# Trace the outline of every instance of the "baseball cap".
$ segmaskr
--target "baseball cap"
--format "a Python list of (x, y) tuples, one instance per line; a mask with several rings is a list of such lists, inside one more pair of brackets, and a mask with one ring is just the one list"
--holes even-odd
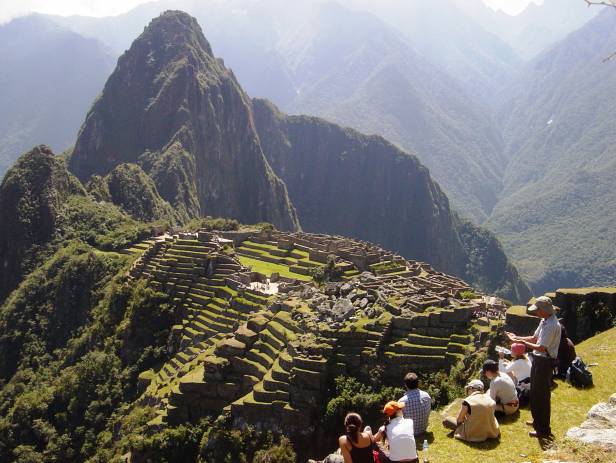
[(484, 389), (484, 385), (482, 381), (478, 379), (473, 379), (475, 380), (471, 380), (466, 386), (466, 388), (471, 388), (479, 390), (483, 390)]
[(383, 413), (390, 417), (396, 415), (397, 411), (402, 409), (406, 406), (404, 402), (390, 401), (385, 406), (383, 410)]
[(545, 296), (541, 296), (535, 299), (535, 303), (526, 310), (530, 314), (534, 314), (539, 308), (549, 314), (554, 314), (554, 309), (552, 301), (549, 297)]

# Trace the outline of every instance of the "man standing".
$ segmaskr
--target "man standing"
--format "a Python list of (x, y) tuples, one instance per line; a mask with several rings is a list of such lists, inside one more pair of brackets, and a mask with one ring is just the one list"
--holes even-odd
[(528, 313), (533, 314), (541, 318), (539, 325), (533, 336), (520, 337), (510, 333), (505, 333), (511, 342), (519, 342), (525, 344), (528, 348), (533, 350), (532, 357), (530, 402), (533, 421), (527, 423), (535, 428), (528, 434), (532, 437), (543, 438), (551, 436), (550, 418), (551, 412), (551, 389), (553, 369), (558, 353), (561, 335), (561, 327), (555, 313), (551, 299), (545, 296), (537, 298), (535, 304), (528, 308)]
[(418, 388), (418, 378), (415, 373), (410, 372), (405, 376), (404, 381), (407, 391), (404, 396), (400, 398), (398, 402), (403, 402), (405, 405), (403, 409), (403, 418), (412, 419), (414, 424), (414, 432), (416, 437), (426, 432), (429, 416), (431, 409), (431, 398), (428, 393)]

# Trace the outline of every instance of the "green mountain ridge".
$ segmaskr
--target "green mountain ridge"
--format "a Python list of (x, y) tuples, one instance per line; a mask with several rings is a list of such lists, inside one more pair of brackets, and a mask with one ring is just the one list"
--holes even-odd
[(614, 173), (614, 110), (616, 106), (613, 96), (615, 62), (602, 62), (616, 47), (616, 13), (609, 8), (601, 13), (585, 27), (571, 35), (564, 41), (531, 62), (521, 74), (503, 113), (508, 156), (511, 160), (505, 174), (505, 189), (487, 225), (501, 238), (505, 248), (535, 291), (543, 291), (554, 286), (611, 285), (616, 271), (614, 248), (613, 212), (616, 201), (612, 180)]
[[(498, 270), (486, 275), (484, 267), (470, 263), (471, 250), (464, 247), (456, 229), (461, 222), (450, 209), (447, 199), (416, 159), (379, 138), (369, 147), (362, 135), (315, 118), (297, 118), (298, 135), (305, 137), (287, 154), (287, 145), (269, 141), (276, 127), (258, 126), (255, 106), (240, 88), (232, 74), (215, 58), (196, 21), (185, 14), (168, 12), (155, 19), (122, 58), (86, 119), (69, 162), (70, 169), (86, 182), (92, 175), (105, 175), (119, 163), (137, 163), (152, 180), (161, 197), (176, 210), (175, 217), (181, 222), (202, 215), (233, 217), (244, 223), (268, 221), (280, 229), (296, 229), (304, 222), (309, 229), (362, 237), (389, 246), (405, 255), (423, 259), (440, 269), (486, 285), (484, 289), (517, 300), (529, 296), (528, 289), (504, 257), (499, 246), (485, 246), (481, 260), (498, 262)], [(301, 157), (301, 149), (316, 142), (320, 157), (309, 157), (303, 173), (320, 179), (313, 185), (310, 209), (304, 209), (302, 196), (288, 195), (287, 190), (297, 191), (302, 181), (300, 177), (288, 178), (283, 167), (274, 162), (284, 154)], [(342, 156), (347, 149), (356, 151), (368, 160), (355, 167), (357, 184), (373, 184), (376, 188), (361, 199), (354, 194), (343, 164), (331, 165), (327, 160)], [(333, 186), (347, 185), (345, 202), (336, 202), (324, 178), (331, 173)], [(374, 179), (372, 163), (381, 157), (387, 161), (388, 177)], [(385, 225), (402, 209), (407, 223), (396, 231)], [(412, 167), (404, 177), (391, 177), (399, 161)], [(391, 181), (399, 185), (399, 189), (385, 196), (377, 188)], [(360, 223), (375, 221), (378, 216), (377, 227), (357, 228)], [(366, 204), (372, 204), (368, 218), (363, 209)], [(328, 212), (314, 217), (317, 208)], [(129, 84), (130, 79), (141, 79), (142, 72), (146, 78)], [(333, 131), (334, 138), (321, 136)], [(422, 220), (411, 225), (413, 218)]]

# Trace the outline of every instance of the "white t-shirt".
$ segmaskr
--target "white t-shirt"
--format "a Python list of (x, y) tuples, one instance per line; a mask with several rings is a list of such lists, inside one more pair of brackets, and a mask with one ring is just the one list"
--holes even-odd
[(512, 362), (506, 363), (501, 359), (499, 362), (499, 370), (504, 373), (512, 373), (515, 377), (518, 383), (522, 380), (530, 377), (532, 365), (529, 359), (519, 358)]
[(391, 420), (386, 429), (386, 434), (389, 445), (390, 454), (389, 458), (393, 461), (411, 460), (418, 457), (415, 442), (413, 420), (400, 417), (398, 417)]
[(490, 381), (490, 387), (488, 392), (491, 398), (497, 403), (506, 404), (516, 401), (518, 398), (516, 389), (512, 379), (507, 374), (500, 374)]

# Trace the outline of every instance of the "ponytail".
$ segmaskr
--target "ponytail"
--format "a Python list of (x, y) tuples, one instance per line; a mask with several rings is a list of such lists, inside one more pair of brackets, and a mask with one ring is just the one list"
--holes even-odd
[(346, 415), (344, 423), (347, 438), (351, 440), (351, 442), (357, 443), (359, 440), (359, 436), (363, 423), (362, 419), (360, 415), (356, 413), (350, 413)]

